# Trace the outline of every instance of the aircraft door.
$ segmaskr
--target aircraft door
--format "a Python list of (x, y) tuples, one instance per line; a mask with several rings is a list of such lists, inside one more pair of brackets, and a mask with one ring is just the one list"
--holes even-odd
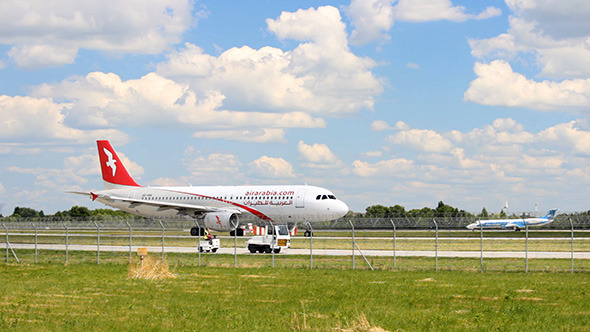
[(306, 189), (302, 189), (298, 191), (296, 196), (295, 207), (298, 208), (304, 208), (305, 206), (305, 199)]

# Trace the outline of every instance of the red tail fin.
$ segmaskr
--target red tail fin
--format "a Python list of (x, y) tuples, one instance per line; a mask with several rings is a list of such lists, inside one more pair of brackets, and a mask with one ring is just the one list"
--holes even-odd
[(98, 151), (103, 180), (105, 181), (105, 186), (107, 183), (115, 186), (141, 186), (136, 183), (127, 171), (120, 159), (112, 147), (108, 140), (97, 140)]

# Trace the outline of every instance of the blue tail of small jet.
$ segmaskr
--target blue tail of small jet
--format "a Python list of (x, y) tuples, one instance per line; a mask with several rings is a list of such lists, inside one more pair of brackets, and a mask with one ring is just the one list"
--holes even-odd
[(559, 209), (552, 209), (543, 217), (541, 217), (549, 220), (553, 220), (555, 217), (558, 210)]

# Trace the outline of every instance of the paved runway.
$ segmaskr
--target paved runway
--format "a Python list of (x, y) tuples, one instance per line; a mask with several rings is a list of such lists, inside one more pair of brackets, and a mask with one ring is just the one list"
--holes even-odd
[[(394, 253), (400, 257), (436, 257), (468, 257), (479, 258), (481, 254), (480, 251), (437, 251), (403, 251), (399, 250)], [(483, 251), (483, 258), (524, 258), (527, 254), (523, 251)], [(567, 259), (571, 258), (571, 252), (537, 252), (529, 251), (527, 257), (532, 259), (539, 258), (558, 258)], [(338, 256), (352, 256), (352, 250), (318, 249), (313, 249), (313, 255)], [(198, 253), (196, 247), (178, 247), (166, 246), (164, 250), (170, 253)], [(363, 250), (364, 256), (374, 256), (393, 257), (393, 250)], [(120, 246), (100, 245), (100, 251), (109, 252), (129, 252), (129, 246)], [(68, 245), (68, 250), (75, 251), (97, 251), (97, 245)], [(38, 244), (37, 248), (40, 250), (66, 250), (65, 244)], [(279, 255), (310, 255), (309, 249), (289, 249), (282, 251)], [(34, 244), (10, 244), (14, 250), (23, 249), (35, 249)], [(574, 259), (590, 259), (590, 252), (574, 252)], [(245, 248), (237, 247), (237, 254), (244, 255), (271, 255), (269, 254), (252, 254)], [(229, 248), (220, 248), (217, 253), (230, 254), (234, 254), (234, 247)], [(163, 247), (159, 246), (149, 246), (148, 251), (154, 253), (161, 253)], [(140, 246), (132, 246), (131, 249), (135, 253)], [(0, 248), (6, 248), (6, 243), (0, 243)], [(354, 253), (360, 255), (359, 250)], [(213, 253), (203, 253), (209, 255)]]

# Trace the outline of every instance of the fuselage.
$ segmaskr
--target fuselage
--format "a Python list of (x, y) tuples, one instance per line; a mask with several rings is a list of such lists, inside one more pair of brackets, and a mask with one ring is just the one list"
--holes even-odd
[(532, 218), (512, 219), (501, 219), (481, 220), (470, 224), (465, 227), (470, 230), (479, 229), (495, 229), (500, 228), (517, 230), (529, 226), (538, 226), (550, 223), (554, 220), (558, 209), (552, 209), (543, 217)]
[[(299, 185), (271, 185), (267, 186), (188, 186), (166, 187), (126, 187), (99, 191), (97, 200), (105, 204), (130, 213), (151, 217), (170, 218), (176, 218), (182, 214), (182, 210), (165, 207), (166, 202), (187, 207), (190, 212), (190, 206), (202, 206), (240, 213), (240, 218), (250, 215), (260, 219), (276, 222), (313, 222), (334, 220), (344, 216), (348, 211), (347, 205), (335, 197), (331, 191), (320, 187)], [(159, 204), (164, 202), (164, 208)]]

